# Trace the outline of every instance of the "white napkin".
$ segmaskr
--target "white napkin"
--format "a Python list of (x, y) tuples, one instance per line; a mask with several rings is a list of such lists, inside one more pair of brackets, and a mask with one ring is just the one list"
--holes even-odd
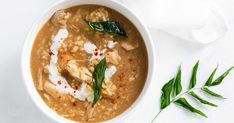
[(224, 18), (219, 10), (216, 5), (212, 1), (206, 0), (118, 0), (125, 4), (131, 9), (145, 22), (148, 27), (152, 28), (161, 29), (171, 34), (184, 39), (190, 41), (201, 43), (208, 43), (216, 40), (225, 34), (228, 29), (228, 25), (225, 18)]

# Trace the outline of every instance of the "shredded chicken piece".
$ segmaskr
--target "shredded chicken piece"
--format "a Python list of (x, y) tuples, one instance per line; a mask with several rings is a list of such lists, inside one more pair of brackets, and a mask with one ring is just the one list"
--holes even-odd
[(53, 84), (49, 82), (45, 82), (44, 88), (47, 93), (51, 96), (56, 99), (56, 98), (59, 99), (66, 101), (66, 100), (70, 100), (68, 96), (64, 94), (59, 93), (56, 89), (56, 86)]
[(49, 94), (48, 96), (45, 92), (43, 95), (47, 100), (51, 100)]
[(86, 20), (88, 20), (94, 22), (105, 21), (109, 20), (109, 14), (107, 10), (102, 7), (97, 9), (96, 9), (90, 13), (90, 14), (86, 16)]
[(45, 74), (49, 74), (49, 65), (47, 65), (43, 67), (43, 71)]
[(66, 65), (67, 65), (68, 61), (72, 60), (73, 56), (71, 54), (67, 53), (66, 54), (62, 54), (60, 55), (59, 66), (61, 69), (65, 69)]
[(92, 81), (92, 73), (85, 67), (79, 67), (77, 61), (75, 60), (70, 60), (67, 64), (65, 68), (70, 74), (72, 76), (82, 81), (82, 82), (91, 83)]
[(43, 84), (42, 75), (42, 71), (43, 70), (39, 69), (37, 74), (38, 84), (37, 89), (41, 91), (43, 91)]
[(95, 67), (91, 66), (87, 68), (91, 71), (89, 72), (94, 72), (94, 68)]
[(133, 45), (129, 43), (125, 42), (122, 42), (121, 45), (121, 47), (127, 51), (133, 50), (139, 47), (137, 46), (139, 45)]
[(106, 59), (108, 63), (111, 63), (115, 65), (118, 65), (121, 59), (122, 58), (118, 55), (118, 51), (115, 50), (111, 52), (107, 52), (106, 55)]
[(58, 98), (59, 96), (57, 91), (55, 87), (56, 86), (49, 82), (46, 82), (44, 86), (45, 91), (51, 96), (55, 98)]
[(56, 12), (55, 13), (52, 18), (51, 21), (55, 26), (61, 27), (65, 27), (68, 20), (71, 16), (71, 14), (67, 12), (66, 12), (63, 10), (59, 10)]
[(93, 113), (95, 109), (96, 105), (95, 104), (93, 108), (92, 105), (93, 104), (89, 104), (86, 110), (86, 114), (87, 120), (91, 119), (93, 117)]

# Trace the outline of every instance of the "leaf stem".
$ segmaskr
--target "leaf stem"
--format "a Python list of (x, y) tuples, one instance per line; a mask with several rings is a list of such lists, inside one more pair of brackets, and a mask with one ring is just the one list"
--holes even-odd
[[(201, 87), (193, 88), (186, 91), (180, 94), (173, 98), (170, 102), (170, 104), (178, 99), (183, 96), (187, 94), (188, 94), (193, 91), (202, 89), (203, 88), (207, 87), (208, 86), (203, 86)], [(153, 120), (150, 122), (153, 123), (161, 113), (163, 110), (160, 110), (155, 116)]]
[(188, 94), (193, 91), (201, 89), (207, 86), (201, 86), (203, 87), (193, 88), (188, 90), (184, 92), (173, 98), (170, 102), (171, 103), (178, 99), (184, 95)]
[(163, 110), (160, 110), (156, 115), (152, 121), (150, 122), (153, 123)]

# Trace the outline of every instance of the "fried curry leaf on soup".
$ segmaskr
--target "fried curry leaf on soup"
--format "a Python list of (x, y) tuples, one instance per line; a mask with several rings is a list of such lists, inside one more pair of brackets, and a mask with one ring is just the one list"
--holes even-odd
[(94, 99), (92, 103), (92, 106), (94, 106), (99, 99), (101, 95), (102, 85), (103, 82), (105, 78), (105, 73), (107, 65), (106, 60), (106, 58), (103, 58), (97, 65), (95, 68), (94, 72), (93, 73), (93, 83), (94, 95)]
[(120, 28), (120, 24), (117, 22), (113, 20), (106, 20), (108, 21), (98, 22), (85, 21), (92, 30), (98, 31), (111, 34), (113, 35), (125, 37), (128, 37), (127, 34), (124, 29), (123, 30), (121, 26)]

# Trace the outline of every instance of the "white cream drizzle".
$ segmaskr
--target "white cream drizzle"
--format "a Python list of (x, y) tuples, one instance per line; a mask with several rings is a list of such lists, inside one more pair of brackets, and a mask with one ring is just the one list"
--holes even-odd
[(56, 35), (53, 39), (53, 42), (50, 48), (50, 50), (52, 53), (50, 60), (49, 70), (50, 72), (49, 76), (49, 80), (56, 86), (56, 90), (61, 93), (68, 94), (69, 94), (75, 98), (80, 99), (78, 100), (85, 101), (86, 99), (90, 102), (93, 101), (93, 93), (87, 89), (87, 85), (84, 81), (82, 84), (80, 89), (78, 90), (73, 89), (68, 83), (64, 77), (62, 77), (58, 71), (56, 64), (57, 65), (58, 56), (57, 58), (58, 52), (58, 51), (60, 47), (63, 42), (68, 36), (69, 33), (68, 33), (67, 29), (63, 28), (65, 29), (60, 29)]
[(107, 47), (111, 49), (114, 48), (117, 43), (116, 41), (111, 40), (107, 42)]
[(104, 58), (104, 54), (106, 51), (106, 49), (100, 50), (99, 50), (95, 44), (89, 43), (85, 43), (84, 45), (84, 49), (87, 53), (92, 55), (90, 59), (88, 60), (91, 61), (95, 59), (96, 59), (100, 60)]
[(114, 66), (110, 66), (112, 67), (107, 68), (105, 72), (105, 79), (106, 81), (110, 80), (111, 77), (117, 72), (117, 68)]

